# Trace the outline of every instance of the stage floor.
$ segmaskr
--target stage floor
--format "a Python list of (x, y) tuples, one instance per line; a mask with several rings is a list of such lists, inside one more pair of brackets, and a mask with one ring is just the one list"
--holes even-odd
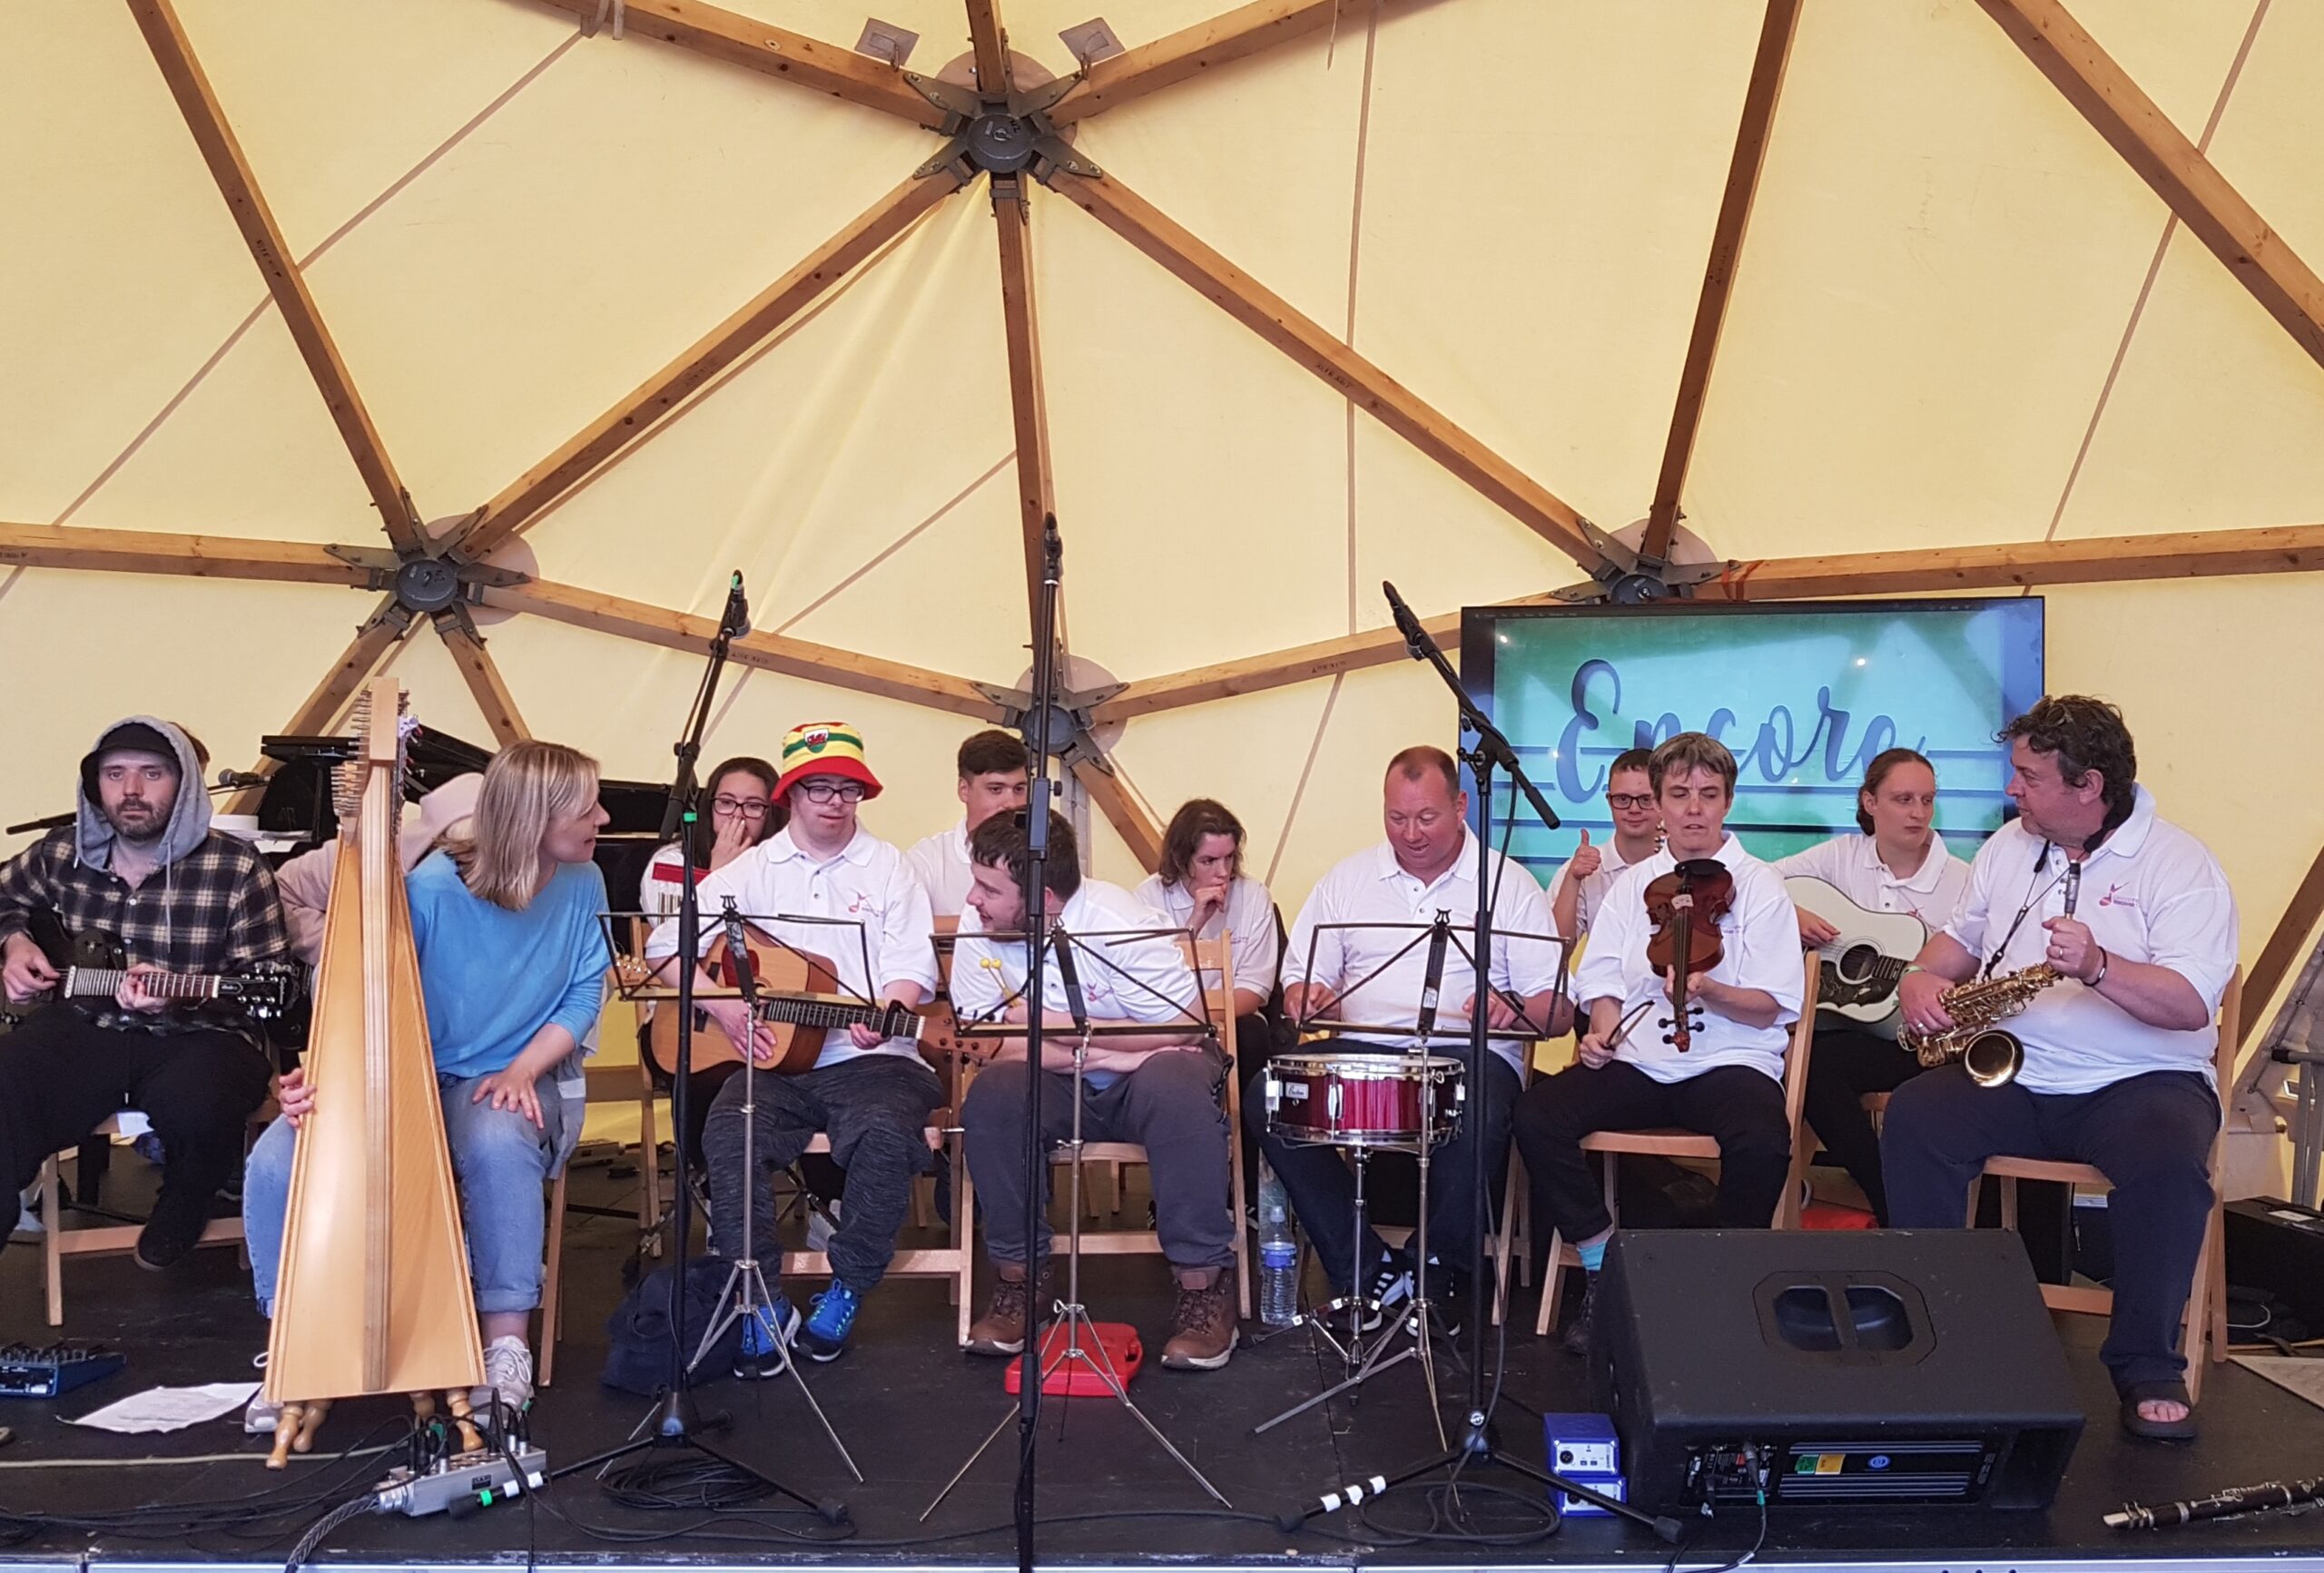
[[(812, 1498), (844, 1500), (854, 1529), (848, 1539), (803, 1511), (737, 1517), (626, 1509), (583, 1475), (557, 1481), (537, 1503), (499, 1506), (463, 1519), (359, 1517), (329, 1537), (321, 1559), (371, 1566), (535, 1558), (547, 1566), (731, 1565), (778, 1558), (833, 1566), (1011, 1567), (1015, 1424), (926, 1525), (918, 1515), (1009, 1407), (999, 1363), (959, 1354), (940, 1283), (892, 1282), (868, 1303), (852, 1351), (806, 1377), (868, 1478), (852, 1482), (789, 1380), (707, 1386), (703, 1404), (734, 1416), (721, 1443)], [(1235, 1503), (1220, 1512), (1110, 1398), (1052, 1402), (1040, 1440), (1040, 1558), (1092, 1567), (1165, 1560), (1197, 1566), (1661, 1568), (1671, 1552), (1647, 1533), (1606, 1520), (1571, 1520), (1556, 1534), (1489, 1548), (1426, 1538), (1428, 1501), (1399, 1491), (1365, 1520), (1345, 1512), (1295, 1535), (1274, 1521), (1332, 1483), (1393, 1470), (1436, 1449), (1417, 1372), (1410, 1365), (1373, 1383), (1358, 1402), (1311, 1412), (1258, 1439), (1250, 1427), (1318, 1389), (1329, 1375), (1305, 1332), (1292, 1332), (1208, 1374), (1147, 1371), (1132, 1390), (1146, 1413)], [(2274, 1568), (2324, 1568), (2324, 1513), (2277, 1514), (2134, 1536), (2106, 1530), (2099, 1515), (2127, 1499), (2161, 1502), (2240, 1484), (2324, 1471), (2324, 1411), (2236, 1367), (2215, 1368), (2204, 1397), (2204, 1440), (2191, 1450), (2129, 1441), (2117, 1430), (2093, 1318), (2061, 1324), (2092, 1419), (2055, 1508), (2046, 1513), (1776, 1514), (1754, 1567), (2057, 1569), (2132, 1559), (2189, 1569), (2262, 1558)], [(221, 1503), (277, 1487), (302, 1493), (375, 1480), (377, 1461), (299, 1462), (287, 1483), (256, 1465), (265, 1442), (241, 1436), (238, 1417), (158, 1437), (117, 1438), (61, 1422), (148, 1385), (246, 1380), (264, 1338), (233, 1251), (208, 1248), (167, 1279), (141, 1272), (125, 1257), (66, 1262), (67, 1335), (125, 1350), (131, 1369), (52, 1403), (18, 1401), (0, 1407), (16, 1441), (0, 1453), (0, 1510), (69, 1516), (161, 1503)], [(534, 1436), (558, 1466), (619, 1442), (649, 1406), (598, 1385), (606, 1315), (617, 1300), (635, 1225), (576, 1214), (567, 1231), (568, 1312), (556, 1382), (535, 1404)], [(35, 1565), (277, 1566), (317, 1509), (245, 1534), (45, 1528), (8, 1537), (0, 1556)], [(1498, 1430), (1515, 1453), (1540, 1461), (1536, 1411), (1583, 1407), (1581, 1365), (1531, 1332), (1531, 1293), (1512, 1319)], [(1095, 1314), (1135, 1322), (1158, 1351), (1170, 1303), (1157, 1261), (1099, 1257), (1088, 1276)], [(0, 1254), (0, 1340), (44, 1343), (38, 1244), (19, 1241)], [(1708, 1569), (1750, 1548), (1758, 1520), (1748, 1513), (1699, 1525), (1682, 1565)], [(320, 1449), (355, 1448), (400, 1405), (342, 1405), (323, 1431)], [(599, 1168), (576, 1171), (574, 1199), (621, 1205), (624, 1184)], [(134, 1197), (137, 1165), (115, 1164), (121, 1199)], [(1489, 1470), (1481, 1478), (1514, 1491), (1531, 1489), (1520, 1477)]]

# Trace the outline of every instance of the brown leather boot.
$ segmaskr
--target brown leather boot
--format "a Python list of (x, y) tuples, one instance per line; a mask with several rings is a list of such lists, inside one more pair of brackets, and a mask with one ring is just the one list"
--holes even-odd
[(986, 1313), (971, 1326), (966, 1349), (972, 1353), (995, 1356), (1014, 1356), (1023, 1352), (1033, 1296), (1048, 1297), (1050, 1275), (1045, 1266), (1036, 1282), (1029, 1285), (1025, 1265), (995, 1263), (997, 1281)]
[(1235, 1284), (1233, 1267), (1210, 1269), (1208, 1284), (1198, 1286), (1187, 1282), (1192, 1274), (1181, 1270), (1170, 1337), (1162, 1352), (1161, 1362), (1167, 1368), (1180, 1370), (1216, 1370), (1227, 1363), (1236, 1342), (1237, 1331), (1233, 1293)]

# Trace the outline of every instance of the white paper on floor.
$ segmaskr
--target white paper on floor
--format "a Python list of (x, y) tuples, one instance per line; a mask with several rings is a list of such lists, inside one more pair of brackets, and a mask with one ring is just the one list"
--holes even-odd
[(180, 1387), (157, 1387), (129, 1396), (67, 1422), (124, 1434), (173, 1431), (219, 1418), (247, 1403), (260, 1385), (257, 1381), (237, 1381)]
[(2233, 1362), (2320, 1408), (2324, 1408), (2324, 1360), (2285, 1356), (2240, 1354), (2232, 1357)]

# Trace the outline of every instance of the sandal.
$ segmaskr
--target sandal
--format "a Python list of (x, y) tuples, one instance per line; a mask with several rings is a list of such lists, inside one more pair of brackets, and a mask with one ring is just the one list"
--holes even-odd
[[(2169, 1441), (2192, 1441), (2198, 1433), (2192, 1401), (2184, 1380), (2172, 1379), (2131, 1383), (2120, 1388), (2120, 1419), (2124, 1430), (2142, 1439)], [(2188, 1406), (2188, 1414), (2177, 1421), (2162, 1421), (2147, 1419), (2139, 1411), (2142, 1402), (2159, 1400), (2171, 1401)]]

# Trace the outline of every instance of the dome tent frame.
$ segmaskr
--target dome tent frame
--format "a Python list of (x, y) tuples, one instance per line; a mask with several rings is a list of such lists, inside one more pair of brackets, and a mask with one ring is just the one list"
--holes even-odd
[[(1801, 1), (1768, 0), (1641, 549), (1627, 563), (1580, 512), (1111, 175), (1039, 159), (1014, 168), (933, 158), (659, 372), (475, 511), (431, 532), (405, 488), (169, 0), (126, 0), (380, 516), (387, 546), (296, 543), (60, 526), (0, 525), (0, 564), (340, 585), (384, 594), (284, 730), (320, 731), (423, 616), (435, 627), (498, 742), (527, 735), (521, 713), (470, 614), (472, 605), (542, 616), (665, 647), (704, 649), (714, 620), (522, 574), (490, 556), (787, 324), (794, 323), (981, 172), (992, 187), (1030, 614), (1040, 520), (1055, 507), (1030, 251), (1028, 175), (1077, 205), (1602, 582), (1639, 569), (1656, 576), (1669, 547)], [(2007, 37), (2313, 360), (2324, 365), (2324, 285), (2056, 0), (1978, 0)], [(2324, 565), (2324, 526), (2298, 526), (1724, 562), (1698, 595), (1753, 601), (2312, 570)], [(999, 0), (964, 0), (965, 20), (988, 129), (1060, 130), (1349, 18), (1459, 0), (1258, 0), (1085, 67), (1054, 103), (1036, 111), (1016, 92)], [(976, 124), (884, 62), (693, 0), (634, 0), (626, 25), (654, 39), (958, 139)], [(1400, 657), (1401, 638), (1383, 629), (1129, 683), (1108, 693), (1073, 695), (1084, 730), (1072, 767), (1135, 854), (1150, 866), (1160, 838), (1149, 816), (1085, 728), (1385, 664)], [(796, 677), (990, 721), (1009, 714), (1009, 691), (950, 673), (769, 633), (737, 641), (736, 661)], [(2319, 856), (2253, 968), (2254, 999), (2269, 998), (2324, 907), (2324, 856)], [(599, 0), (546, 0), (592, 25)], [(1458, 628), (1457, 611), (1427, 620), (1440, 635)]]

